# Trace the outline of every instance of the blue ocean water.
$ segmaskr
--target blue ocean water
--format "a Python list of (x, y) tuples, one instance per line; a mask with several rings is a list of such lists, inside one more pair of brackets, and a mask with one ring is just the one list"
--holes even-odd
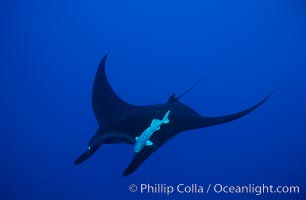
[[(305, 2), (297, 0), (269, 0), (249, 1), (235, 0), (201, 1), (197, 0), (183, 1), (124, 1), (120, 0), (106, 1), (62, 1), (15, 0), (1, 2), (0, 59), (1, 112), (0, 117), (1, 130), (0, 149), (0, 200), (35, 199), (166, 199), (305, 199), (306, 161), (306, 117), (306, 11)], [(178, 135), (157, 151), (131, 176), (123, 178), (122, 173), (133, 157), (133, 147), (128, 145), (118, 145), (104, 146), (90, 159), (78, 166), (73, 165), (73, 160), (83, 152), (98, 126), (92, 111), (91, 98), (93, 80), (100, 60), (108, 52), (107, 69), (109, 80), (116, 93), (130, 104), (146, 105), (165, 102), (172, 93), (180, 94), (204, 75), (205, 81), (181, 100), (205, 116), (216, 116), (237, 112), (254, 104), (272, 91), (277, 91), (265, 104), (244, 118), (222, 125), (190, 131)], [(206, 194), (151, 194), (129, 191), (130, 184), (163, 184), (174, 187), (179, 183), (203, 185), (205, 189), (211, 184), (233, 185), (264, 184), (278, 186), (300, 186), (300, 194), (217, 194), (213, 192)]]

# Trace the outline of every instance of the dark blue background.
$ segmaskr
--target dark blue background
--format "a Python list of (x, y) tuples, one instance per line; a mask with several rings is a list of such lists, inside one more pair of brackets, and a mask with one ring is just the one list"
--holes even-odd
[[(0, 199), (53, 199), (165, 199), (165, 195), (143, 195), (128, 192), (128, 186), (132, 183), (162, 183), (169, 184), (185, 183), (212, 184), (217, 183), (232, 185), (248, 184), (299, 185), (302, 191), (301, 195), (264, 195), (260, 197), (253, 195), (171, 195), (173, 199), (189, 199), (193, 198), (210, 199), (303, 199), (306, 176), (306, 128), (305, 124), (306, 104), (306, 8), (303, 0), (269, 0), (249, 1), (239, 0), (195, 1), (161, 1), (125, 1), (121, 0), (103, 1), (5, 1), (0, 2), (0, 86), (1, 90), (0, 107), (1, 136), (0, 141)], [(272, 90), (276, 90), (275, 95), (255, 112), (237, 121), (214, 127), (186, 132), (176, 137), (150, 157), (135, 173), (125, 179), (121, 174), (134, 155), (132, 147), (127, 145), (104, 146), (91, 158), (80, 166), (74, 166), (72, 162), (84, 149), (98, 127), (91, 108), (91, 94), (93, 79), (100, 60), (105, 53), (109, 53), (107, 64), (107, 73), (114, 90), (124, 99), (130, 103), (144, 105), (165, 102), (172, 92), (181, 93), (201, 77), (205, 75), (205, 81), (181, 100), (206, 116), (216, 116), (238, 111), (254, 104)]]

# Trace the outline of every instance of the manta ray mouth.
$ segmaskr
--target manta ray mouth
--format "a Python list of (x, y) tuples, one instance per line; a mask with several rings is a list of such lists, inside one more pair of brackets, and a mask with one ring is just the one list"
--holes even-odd
[(104, 144), (134, 144), (135, 142), (135, 138), (129, 136), (128, 134), (119, 132), (110, 132), (109, 134), (108, 132), (102, 140), (101, 143)]
[(108, 132), (110, 133), (105, 133), (99, 136), (95, 136), (95, 137), (90, 143), (87, 150), (78, 157), (74, 162), (75, 165), (79, 164), (83, 162), (93, 155), (103, 144), (121, 144), (125, 143), (129, 144), (133, 144), (135, 143), (135, 139), (129, 136), (128, 134), (119, 132)]

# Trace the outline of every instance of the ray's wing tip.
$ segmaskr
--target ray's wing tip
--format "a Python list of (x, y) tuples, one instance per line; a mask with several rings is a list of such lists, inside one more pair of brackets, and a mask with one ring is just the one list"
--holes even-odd
[(275, 92), (275, 90), (274, 90), (268, 94), (260, 103), (260, 104), (263, 103), (271, 97)]
[(265, 103), (274, 93), (276, 91), (273, 91), (271, 92), (264, 98), (256, 104), (247, 110), (251, 111), (250, 112), (254, 110), (258, 107)]
[(100, 63), (100, 66), (105, 65), (105, 62), (108, 56), (107, 52), (103, 57)]
[(99, 64), (99, 66), (97, 70), (96, 77), (97, 80), (97, 76), (102, 76), (103, 72), (105, 73), (105, 66), (106, 60), (108, 56), (108, 54), (105, 54), (101, 60)]
[(273, 89), (267, 96), (268, 98), (272, 96), (272, 95), (276, 93), (275, 89), (274, 91)]

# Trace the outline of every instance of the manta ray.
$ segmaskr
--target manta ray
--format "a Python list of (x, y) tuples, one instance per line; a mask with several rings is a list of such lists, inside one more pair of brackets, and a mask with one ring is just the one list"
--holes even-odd
[(193, 109), (180, 101), (180, 98), (192, 89), (195, 85), (180, 96), (174, 94), (170, 96), (166, 103), (144, 106), (130, 104), (119, 97), (112, 88), (106, 76), (105, 63), (108, 55), (105, 55), (101, 61), (95, 76), (92, 93), (92, 102), (93, 110), (99, 126), (95, 134), (89, 142), (87, 150), (74, 161), (74, 164), (79, 164), (86, 160), (91, 156), (104, 144), (113, 144), (124, 143), (132, 145), (136, 144), (136, 138), (140, 136), (142, 132), (149, 127), (153, 119), (162, 119), (167, 111), (171, 110), (169, 117), (169, 123), (165, 124), (151, 136), (150, 141), (154, 144), (145, 146), (142, 150), (135, 154), (132, 160), (123, 173), (123, 176), (127, 176), (136, 171), (149, 156), (172, 138), (180, 133), (191, 130), (226, 123), (238, 119), (248, 114), (253, 111), (265, 102), (272, 94), (272, 92), (256, 104), (242, 111), (232, 114), (216, 117), (207, 117), (203, 116)]

